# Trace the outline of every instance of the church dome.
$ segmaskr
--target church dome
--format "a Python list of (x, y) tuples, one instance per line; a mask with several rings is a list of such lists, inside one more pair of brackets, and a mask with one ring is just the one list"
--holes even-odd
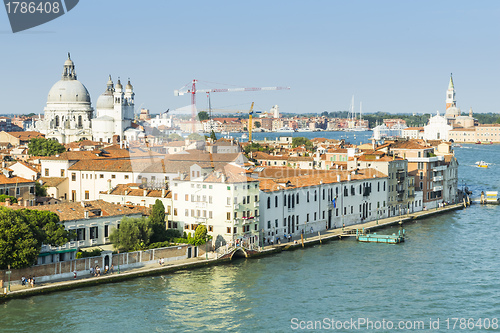
[(461, 115), (461, 113), (460, 109), (455, 106), (450, 106), (446, 111), (445, 117), (457, 117)]
[(89, 92), (83, 84), (77, 80), (61, 80), (53, 85), (48, 94), (47, 103), (91, 103), (90, 96)]
[(114, 97), (112, 92), (108, 91), (107, 91), (102, 94), (101, 94), (97, 100), (96, 105), (96, 109), (114, 109)]

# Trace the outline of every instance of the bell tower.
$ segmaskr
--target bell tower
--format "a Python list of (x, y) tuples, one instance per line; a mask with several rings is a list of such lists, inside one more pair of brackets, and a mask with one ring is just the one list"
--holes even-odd
[(450, 74), (450, 79), (446, 97), (446, 110), (451, 107), (455, 107), (456, 105), (456, 101), (454, 84), (453, 83), (452, 74)]

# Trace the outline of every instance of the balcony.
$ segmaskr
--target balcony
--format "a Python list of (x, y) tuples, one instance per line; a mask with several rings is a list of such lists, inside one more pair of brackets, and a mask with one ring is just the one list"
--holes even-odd
[(396, 185), (396, 191), (401, 194), (402, 192), (403, 194), (405, 190), (403, 184), (400, 184)]
[(433, 181), (436, 182), (442, 181), (443, 180), (443, 176), (435, 176), (434, 178), (433, 176)]
[(196, 208), (200, 208), (204, 209), (207, 208), (207, 203), (205, 202), (197, 202), (195, 206)]
[(443, 186), (434, 186), (433, 189), (433, 191), (442, 191), (443, 190)]
[(434, 167), (432, 170), (435, 172), (444, 171), (448, 168), (447, 167), (446, 165), (442, 165), (444, 166), (440, 166)]
[(234, 208), (233, 206), (234, 210), (239, 210), (240, 208), (240, 204), (234, 204)]
[(403, 193), (399, 193), (397, 196), (397, 200), (398, 202), (402, 202), (404, 199), (404, 191)]
[(257, 200), (255, 203), (254, 201), (254, 206), (255, 208), (259, 207), (259, 203)]

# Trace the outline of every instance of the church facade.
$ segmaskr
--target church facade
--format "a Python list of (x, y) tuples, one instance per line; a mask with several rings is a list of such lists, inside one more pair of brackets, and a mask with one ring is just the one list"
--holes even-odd
[(110, 143), (125, 140), (136, 140), (141, 131), (133, 127), (134, 113), (134, 95), (133, 88), (129, 81), (124, 90), (119, 79), (115, 87), (110, 76), (107, 85), (107, 90), (97, 99), (95, 117), (91, 102), (90, 94), (85, 86), (78, 80), (73, 62), (68, 53), (68, 59), (65, 61), (61, 80), (54, 84), (49, 92), (43, 118), (35, 122), (31, 129), (42, 133), (49, 139), (54, 139), (61, 143), (65, 144), (85, 139)]

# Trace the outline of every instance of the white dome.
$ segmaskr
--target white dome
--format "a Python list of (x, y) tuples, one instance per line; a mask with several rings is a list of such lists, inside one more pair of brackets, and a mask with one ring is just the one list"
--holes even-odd
[(47, 100), (47, 103), (91, 103), (89, 92), (83, 84), (77, 80), (60, 80), (50, 89)]
[(114, 109), (114, 98), (113, 94), (107, 91), (98, 97), (96, 104), (96, 109)]

